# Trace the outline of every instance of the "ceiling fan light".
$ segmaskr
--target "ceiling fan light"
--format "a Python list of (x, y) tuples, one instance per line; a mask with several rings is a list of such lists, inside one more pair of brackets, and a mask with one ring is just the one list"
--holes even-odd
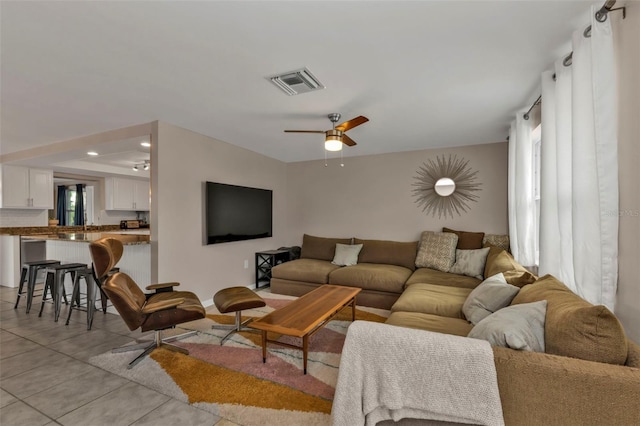
[(325, 141), (325, 149), (328, 151), (338, 151), (342, 150), (342, 142), (338, 136), (327, 136), (326, 140)]

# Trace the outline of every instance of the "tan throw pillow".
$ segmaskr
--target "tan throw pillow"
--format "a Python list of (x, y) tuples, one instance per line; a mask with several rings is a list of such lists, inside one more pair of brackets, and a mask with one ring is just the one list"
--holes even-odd
[(363, 246), (362, 244), (348, 245), (337, 243), (335, 251), (335, 255), (331, 263), (340, 266), (350, 266), (358, 264), (358, 256)]
[(327, 238), (317, 237), (305, 234), (304, 233), (303, 242), (301, 250), (301, 258), (317, 259), (321, 260), (332, 261), (334, 257), (336, 245), (337, 243), (344, 244), (351, 244), (351, 238)]
[(482, 241), (482, 247), (489, 245), (497, 246), (510, 253), (510, 240), (508, 235), (494, 234), (485, 234)]
[(618, 319), (605, 306), (595, 306), (576, 295), (561, 282), (551, 275), (546, 275), (538, 279), (534, 284), (523, 287), (513, 301), (512, 305), (544, 300), (548, 302), (545, 330), (546, 348), (547, 353), (606, 363), (623, 365), (626, 361), (628, 350), (628, 344), (624, 330)]
[(375, 263), (402, 266), (415, 271), (415, 260), (417, 251), (418, 241), (410, 242), (403, 242), (380, 240), (363, 240), (356, 238), (354, 244), (364, 244), (359, 256), (359, 263)]
[(469, 332), (468, 337), (486, 340), (493, 346), (500, 346), (522, 351), (545, 352), (545, 317), (547, 301), (540, 301), (525, 304), (506, 307), (490, 315), (482, 320)]
[(417, 256), (415, 262), (416, 267), (420, 268), (424, 267), (439, 270), (444, 272), (448, 272), (455, 262), (456, 248), (458, 238), (456, 234), (450, 233), (438, 233), (430, 231), (424, 231), (421, 236), (420, 244)]
[(483, 246), (483, 239), (485, 234), (482, 232), (476, 232), (458, 231), (448, 228), (444, 227), (443, 232), (455, 233), (458, 237), (457, 249), (464, 250), (477, 249), (481, 249)]
[(466, 250), (456, 249), (456, 258), (455, 263), (451, 268), (449, 272), (454, 274), (470, 276), (480, 279), (483, 279), (484, 270), (487, 256), (489, 252), (490, 248), (488, 247), (483, 249), (471, 250)]
[(501, 309), (509, 305), (518, 292), (519, 288), (507, 283), (502, 273), (498, 274), (488, 278), (478, 285), (469, 295), (463, 304), (462, 311), (468, 321), (475, 325), (488, 316)]
[(487, 258), (484, 272), (484, 276), (487, 277), (492, 276), (499, 273), (503, 273), (507, 283), (520, 287), (532, 283), (538, 278), (521, 265), (506, 251), (496, 246), (489, 246), (490, 250)]

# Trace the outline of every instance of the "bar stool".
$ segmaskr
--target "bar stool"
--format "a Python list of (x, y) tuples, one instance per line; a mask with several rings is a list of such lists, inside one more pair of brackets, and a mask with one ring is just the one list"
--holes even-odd
[[(74, 271), (75, 273), (73, 289), (71, 300), (71, 304), (68, 311), (67, 319), (65, 325), (69, 325), (70, 319), (73, 309), (76, 309), (86, 311), (87, 315), (87, 330), (91, 329), (95, 308), (97, 284), (94, 280), (94, 276), (92, 268), (85, 267), (84, 269), (78, 269)], [(80, 301), (81, 297), (80, 288), (80, 279), (84, 279), (86, 286), (86, 307), (81, 307)]]
[(82, 269), (86, 269), (88, 265), (81, 263), (68, 263), (66, 264), (50, 265), (45, 270), (46, 277), (41, 306), (40, 311), (38, 316), (41, 317), (47, 297), (47, 292), (50, 291), (54, 304), (54, 314), (55, 322), (57, 322), (59, 318), (61, 307), (61, 301), (64, 294), (65, 304), (68, 304), (65, 293), (64, 282), (65, 275), (68, 273), (72, 273), (72, 280), (75, 280), (75, 272)]
[[(69, 325), (70, 319), (73, 309), (84, 311), (87, 313), (87, 330), (91, 329), (95, 311), (95, 307), (97, 292), (101, 291), (101, 301), (104, 314), (106, 311), (107, 299), (105, 294), (103, 293), (99, 284), (100, 281), (96, 279), (93, 267), (88, 267), (74, 271), (75, 276), (74, 281), (72, 296), (67, 318), (65, 325)], [(82, 277), (86, 285), (86, 305), (83, 307), (80, 302), (81, 301), (80, 280)], [(118, 267), (111, 269), (106, 276), (109, 276), (119, 271)]]
[[(26, 313), (29, 313), (32, 305), (32, 301), (38, 272), (43, 269), (51, 265), (61, 264), (59, 260), (42, 260), (23, 263), (16, 302), (15, 301), (14, 310), (18, 307), (22, 294), (27, 293), (27, 304)], [(24, 287), (25, 281), (27, 284), (27, 288), (25, 292)]]

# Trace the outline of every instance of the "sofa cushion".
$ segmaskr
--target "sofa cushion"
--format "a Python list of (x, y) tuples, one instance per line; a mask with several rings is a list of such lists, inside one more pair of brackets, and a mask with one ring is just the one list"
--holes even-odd
[(455, 262), (456, 247), (458, 238), (456, 234), (450, 233), (438, 233), (430, 231), (425, 231), (421, 234), (421, 238), (415, 264), (417, 268), (425, 267), (439, 270), (444, 272), (448, 272)]
[(485, 234), (483, 238), (482, 245), (484, 247), (488, 245), (492, 245), (501, 248), (506, 251), (510, 253), (510, 240), (508, 235), (496, 234)]
[(347, 266), (356, 265), (358, 262), (358, 255), (362, 248), (362, 244), (349, 245), (337, 243), (334, 257), (331, 263), (335, 265), (342, 266)]
[(547, 301), (541, 301), (510, 306), (500, 310), (488, 316), (475, 325), (468, 335), (470, 337), (489, 341), (491, 345), (532, 352), (545, 352), (545, 317)]
[(402, 293), (406, 281), (413, 271), (401, 266), (364, 263), (360, 263), (353, 266), (348, 266), (332, 271), (329, 276), (329, 283), (333, 284), (357, 287), (369, 290), (375, 290), (396, 293)]
[(487, 248), (477, 249), (468, 249), (466, 250), (456, 249), (456, 260), (454, 265), (450, 268), (449, 272), (455, 274), (470, 276), (480, 279), (483, 279), (484, 269), (485, 269), (486, 259), (490, 249), (488, 246)]
[(407, 281), (406, 287), (417, 283), (434, 284), (444, 286), (456, 287), (473, 289), (482, 281), (474, 277), (465, 276), (448, 273), (429, 268), (418, 268)]
[(416, 312), (463, 319), (462, 307), (465, 301), (472, 290), (465, 288), (452, 287), (430, 284), (422, 284), (418, 283), (410, 286), (405, 290), (390, 310), (393, 312), (397, 311)]
[(519, 287), (506, 283), (505, 279), (502, 272), (486, 279), (477, 287), (470, 292), (462, 307), (462, 311), (466, 319), (470, 322), (475, 325), (485, 318), (497, 311), (511, 304), (513, 299), (519, 291)]
[(604, 306), (595, 306), (576, 295), (561, 282), (551, 275), (545, 275), (533, 284), (523, 287), (513, 301), (511, 305), (547, 300), (548, 304), (546, 318), (545, 331), (546, 353), (567, 356), (587, 360), (615, 364), (625, 364), (628, 352), (627, 341), (623, 328), (618, 319)]
[(375, 263), (402, 266), (414, 270), (417, 251), (418, 241), (410, 242), (401, 242), (381, 240), (363, 240), (356, 238), (354, 244), (364, 244), (358, 259), (360, 263)]
[(467, 336), (473, 327), (470, 323), (463, 319), (457, 318), (446, 317), (430, 314), (411, 312), (397, 311), (390, 314), (385, 323), (387, 324), (425, 330), (442, 333), (463, 336)]
[(486, 262), (484, 274), (485, 277), (489, 277), (502, 272), (507, 283), (520, 287), (534, 282), (537, 277), (517, 262), (510, 254), (500, 247), (490, 245), (490, 250)]
[(334, 257), (336, 245), (337, 243), (346, 244), (351, 244), (351, 238), (329, 238), (317, 237), (305, 234), (303, 236), (303, 242), (301, 250), (301, 258), (325, 260), (328, 261), (332, 261)]
[(443, 232), (455, 233), (458, 237), (457, 249), (463, 250), (474, 249), (481, 249), (483, 246), (483, 240), (485, 233), (483, 232), (476, 232), (458, 231), (448, 228), (444, 227)]
[(328, 261), (315, 259), (299, 259), (288, 262), (285, 262), (271, 268), (272, 277), (294, 281), (301, 281), (322, 284), (327, 284), (329, 281), (329, 274), (333, 271), (340, 268), (340, 266), (334, 265)]

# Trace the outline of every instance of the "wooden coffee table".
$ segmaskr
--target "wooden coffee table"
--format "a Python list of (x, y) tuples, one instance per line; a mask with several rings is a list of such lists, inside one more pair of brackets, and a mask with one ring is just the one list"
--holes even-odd
[[(263, 363), (266, 363), (266, 355), (267, 343), (303, 350), (304, 375), (307, 373), (307, 359), (309, 338), (322, 328), (336, 315), (344, 308), (351, 305), (352, 309), (352, 320), (355, 320), (355, 302), (357, 294), (362, 290), (358, 288), (332, 285), (324, 285), (306, 294), (280, 309), (274, 311), (248, 324), (249, 327), (262, 331), (262, 345)], [(297, 346), (269, 339), (268, 340), (267, 332), (272, 332), (302, 338), (302, 346)]]

